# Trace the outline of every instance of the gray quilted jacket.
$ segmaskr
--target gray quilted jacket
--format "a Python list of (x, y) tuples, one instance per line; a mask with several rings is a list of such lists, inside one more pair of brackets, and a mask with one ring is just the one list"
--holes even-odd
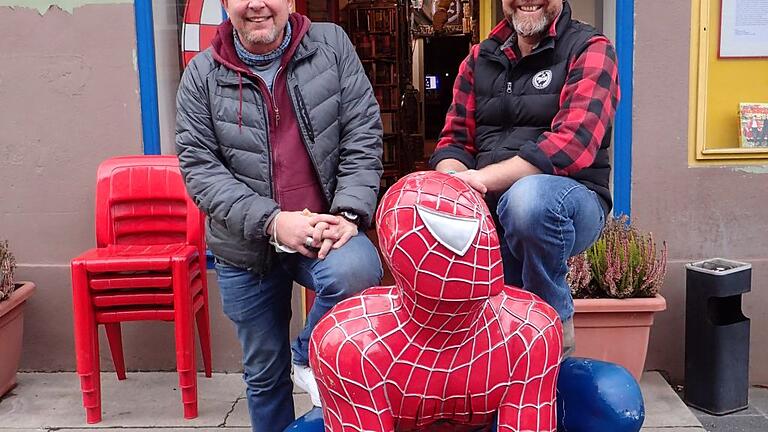
[[(272, 197), (271, 166), (268, 137), (268, 124), (263, 97), (257, 86), (252, 85), (227, 66), (210, 47), (195, 57), (185, 69), (177, 95), (176, 149), (189, 194), (207, 216), (207, 242), (214, 255), (221, 261), (262, 274), (270, 268), (274, 252), (268, 241), (266, 226), (280, 209)], [(334, 24), (308, 22), (305, 17), (292, 14), (291, 18), (309, 26), (286, 69), (288, 89), (304, 142), (308, 150), (332, 214), (348, 209), (359, 214), (363, 229), (370, 224), (375, 208), (382, 169), (382, 129), (379, 109), (369, 81), (350, 41), (342, 29)]]

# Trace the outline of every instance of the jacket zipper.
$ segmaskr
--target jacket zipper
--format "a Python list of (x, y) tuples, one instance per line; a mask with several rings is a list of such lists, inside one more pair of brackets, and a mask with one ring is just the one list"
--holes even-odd
[[(270, 136), (271, 134), (269, 126), (269, 120), (265, 111), (265, 117), (267, 129), (267, 135), (268, 141), (266, 147), (270, 162), (268, 169), (269, 178), (273, 180), (270, 181), (270, 187), (273, 199), (278, 200), (279, 191), (277, 185), (272, 169), (275, 162), (273, 153), (270, 147)], [(277, 129), (279, 125), (280, 117), (279, 109), (276, 103), (274, 92), (271, 92), (264, 79), (256, 74), (249, 74), (259, 80), (263, 87), (267, 92), (271, 101), (272, 109), (275, 115), (274, 117), (275, 121), (275, 129)], [(273, 78), (273, 86), (277, 82), (277, 78), (283, 67), (279, 66)]]
[[(269, 91), (272, 99), (272, 106), (275, 114), (275, 118), (276, 128), (276, 130), (279, 125), (280, 117), (279, 109), (276, 103), (276, 100), (273, 91)], [(279, 66), (273, 78), (273, 88), (277, 81), (279, 74), (283, 68), (282, 66), (283, 65)]]
[[(252, 76), (256, 77), (264, 86), (269, 94), (271, 102), (273, 113), (274, 111), (275, 126), (276, 130), (279, 125), (280, 119), (280, 114), (273, 91), (270, 91), (265, 81), (261, 77), (256, 74), (252, 74)], [(273, 78), (273, 87), (277, 81), (277, 79), (279, 74), (283, 68), (283, 66), (279, 66)]]

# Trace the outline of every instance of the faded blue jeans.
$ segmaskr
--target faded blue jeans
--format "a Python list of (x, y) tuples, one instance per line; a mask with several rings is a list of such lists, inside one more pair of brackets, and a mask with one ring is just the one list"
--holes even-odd
[(496, 210), (497, 221), (506, 283), (523, 288), (538, 295), (556, 310), (563, 322), (573, 316), (573, 301), (566, 277), (568, 271), (567, 259), (584, 251), (599, 237), (605, 222), (605, 214), (597, 194), (580, 183), (568, 177), (541, 174), (524, 177), (502, 194)]
[[(292, 350), (294, 364), (308, 365), (308, 341), (316, 324), (330, 308), (340, 301), (380, 282), (382, 275), (382, 267), (377, 251), (365, 234), (360, 233), (340, 248), (329, 253), (325, 260), (314, 260), (298, 254), (281, 254), (270, 272), (261, 276), (240, 268), (217, 262), (216, 268), (224, 312), (234, 323), (243, 352), (244, 379), (253, 432), (266, 432), (281, 431), (294, 420), (293, 385), (290, 378)], [(291, 294), (294, 281), (316, 292), (316, 299), (308, 315), (305, 327), (293, 343), (289, 344), (289, 325), (291, 317)]]

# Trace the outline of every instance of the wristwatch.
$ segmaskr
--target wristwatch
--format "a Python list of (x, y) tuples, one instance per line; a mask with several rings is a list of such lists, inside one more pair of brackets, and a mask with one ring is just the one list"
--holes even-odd
[(339, 215), (348, 221), (354, 223), (352, 224), (358, 225), (360, 220), (359, 215), (355, 213), (350, 211), (344, 210), (339, 213)]

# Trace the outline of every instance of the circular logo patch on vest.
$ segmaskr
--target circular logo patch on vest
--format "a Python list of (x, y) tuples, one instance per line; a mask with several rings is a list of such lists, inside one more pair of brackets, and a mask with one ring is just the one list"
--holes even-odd
[(552, 70), (544, 70), (539, 72), (532, 78), (532, 82), (533, 86), (537, 89), (543, 89), (547, 87), (551, 83), (552, 77)]

